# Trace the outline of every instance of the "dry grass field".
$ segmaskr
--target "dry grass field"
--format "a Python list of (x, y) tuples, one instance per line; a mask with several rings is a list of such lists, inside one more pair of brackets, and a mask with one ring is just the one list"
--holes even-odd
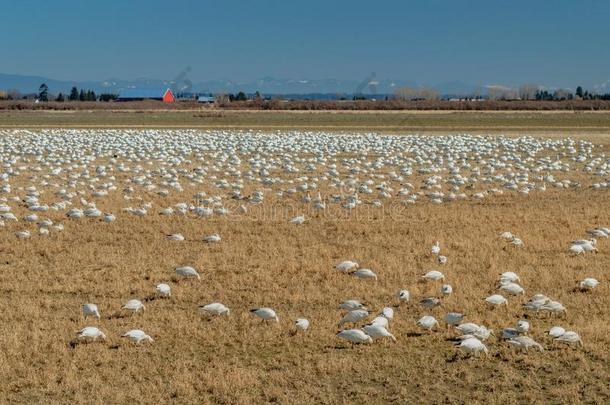
[[(582, 183), (580, 188), (535, 190), (526, 196), (513, 191), (479, 200), (470, 198), (436, 205), (423, 198), (415, 204), (401, 205), (395, 197), (378, 208), (366, 204), (350, 212), (333, 203), (320, 213), (301, 200), (303, 193), (281, 197), (273, 193), (290, 185), (267, 186), (264, 204), (248, 206), (248, 213), (236, 213), (243, 202), (227, 198), (227, 190), (216, 188), (210, 176), (227, 177), (226, 167), (210, 174), (202, 185), (182, 181), (184, 191), (163, 197), (138, 185), (127, 201), (123, 190), (133, 173), (112, 172), (117, 190), (94, 200), (99, 210), (116, 214), (116, 222), (106, 223), (99, 218), (68, 219), (64, 210), (37, 213), (65, 226), (65, 230), (38, 237), (36, 224), (23, 221), (30, 212), (24, 203), (10, 200), (11, 196), (25, 197), (27, 186), (37, 185), (42, 203), (58, 201), (52, 183), (67, 184), (67, 174), (45, 179), (46, 165), (38, 172), (35, 153), (12, 165), (20, 172), (9, 179), (13, 191), (3, 194), (19, 222), (6, 221), (0, 232), (0, 397), (4, 403), (283, 403), (608, 403), (610, 399), (610, 240), (599, 238), (598, 252), (575, 257), (567, 252), (571, 240), (586, 237), (585, 230), (610, 224), (610, 191), (590, 189), (591, 182), (602, 180), (580, 170), (553, 175)], [(365, 301), (374, 315), (386, 305), (395, 309), (390, 329), (398, 340), (353, 346), (335, 336), (343, 311), (336, 306), (349, 297)], [(447, 311), (464, 312), (468, 321), (490, 326), (497, 334), (486, 341), (490, 356), (469, 359), (446, 340), (458, 335), (441, 321)], [(157, 215), (159, 210), (186, 200), (191, 205), (196, 192), (223, 196), (230, 215), (205, 218)], [(520, 353), (500, 339), (501, 330), (524, 318), (532, 324), (531, 336), (544, 346), (544, 352)], [(509, 298), (508, 306), (491, 310), (483, 299), (496, 291), (499, 272), (516, 271), (526, 294)], [(431, 311), (418, 304), (421, 298), (438, 294), (440, 283), (422, 281), (421, 275), (432, 269), (442, 270), (455, 292)], [(538, 292), (561, 302), (567, 309), (565, 316), (525, 313), (521, 304)], [(349, 258), (376, 272), (379, 280), (361, 280), (335, 271), (334, 264)], [(580, 333), (584, 347), (556, 343), (544, 332), (555, 324)], [(76, 331), (88, 325), (98, 326), (108, 337), (106, 341), (75, 344)], [(208, 319), (198, 311), (198, 305), (217, 301), (231, 308), (231, 316)], [(276, 309), (280, 323), (264, 325), (248, 309), (266, 306)], [(117, 164), (150, 168), (157, 185), (161, 180), (156, 160), (129, 161), (119, 153)], [(119, 336), (129, 329), (144, 329), (155, 341), (136, 345)], [(73, 189), (85, 192), (72, 200), (76, 208), (80, 197), (92, 201), (89, 186), (111, 181), (106, 177), (94, 183), (82, 177)], [(173, 268), (189, 264), (200, 271), (201, 280), (177, 280)], [(424, 314), (434, 315), (441, 323), (439, 330), (426, 334), (415, 323)], [(82, 319), (81, 304), (94, 301), (100, 309), (101, 320)], [(141, 298), (147, 310), (131, 315), (120, 309), (129, 298)], [(577, 291), (577, 281), (587, 277), (597, 278), (601, 284), (591, 292)], [(139, 218), (121, 210), (147, 202), (153, 204), (147, 215)], [(449, 262), (440, 266), (429, 249), (438, 239)], [(514, 247), (497, 235), (508, 230), (523, 239), (524, 247)], [(163, 281), (172, 286), (172, 298), (156, 298), (154, 286)], [(307, 317), (312, 324), (307, 332), (294, 334), (294, 319)], [(394, 295), (401, 287), (411, 291), (411, 302), (399, 304)], [(223, 237), (219, 244), (205, 244), (201, 238), (215, 232)], [(415, 173), (408, 179), (418, 190), (427, 175)], [(87, 163), (92, 178), (97, 164), (109, 164), (107, 156)], [(241, 194), (247, 196), (264, 186), (246, 182)], [(325, 197), (338, 192), (320, 180), (320, 193)], [(302, 225), (290, 224), (289, 219), (303, 212), (308, 220)], [(34, 235), (28, 239), (17, 239), (14, 232), (27, 229)], [(180, 232), (186, 241), (168, 241), (166, 235)], [(595, 148), (595, 154), (610, 153), (608, 144)], [(385, 174), (398, 168), (389, 164), (375, 172)], [(469, 195), (491, 186), (479, 182)], [(182, 163), (187, 173), (200, 163)], [(278, 169), (276, 175), (297, 178)], [(319, 167), (309, 177), (324, 175)], [(242, 159), (241, 168), (247, 171), (247, 158)], [(364, 160), (373, 161), (376, 156), (371, 152)], [(345, 153), (340, 158), (363, 158)], [(208, 153), (204, 165), (212, 164)]]

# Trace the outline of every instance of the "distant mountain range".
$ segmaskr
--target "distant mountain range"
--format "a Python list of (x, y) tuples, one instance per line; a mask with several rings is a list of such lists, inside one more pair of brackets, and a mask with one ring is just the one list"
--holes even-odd
[[(351, 80), (327, 79), (316, 80), (304, 79), (281, 79), (266, 77), (253, 81), (211, 80), (192, 83), (189, 91), (205, 93), (236, 93), (240, 91), (251, 93), (258, 91), (265, 95), (304, 95), (308, 94), (329, 95), (353, 95), (362, 83)], [(14, 89), (22, 93), (32, 93), (37, 92), (40, 84), (44, 83), (48, 85), (50, 93), (55, 94), (59, 92), (68, 93), (73, 86), (85, 89), (91, 89), (98, 93), (117, 93), (124, 89), (133, 88), (150, 88), (171, 87), (177, 89), (184, 89), (188, 83), (174, 83), (170, 81), (150, 79), (145, 78), (132, 80), (112, 79), (100, 81), (62, 81), (39, 76), (30, 76), (0, 73), (0, 90), (7, 90)], [(476, 91), (483, 92), (482, 87), (457, 81), (452, 81), (429, 86), (433, 88), (443, 95), (458, 95), (471, 94)], [(375, 94), (393, 94), (396, 89), (402, 87), (417, 87), (421, 85), (413, 81), (381, 79), (376, 81)], [(370, 86), (364, 86), (362, 94), (371, 94)]]

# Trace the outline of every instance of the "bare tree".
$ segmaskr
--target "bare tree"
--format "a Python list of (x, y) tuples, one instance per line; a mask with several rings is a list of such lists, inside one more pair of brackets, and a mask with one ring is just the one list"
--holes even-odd
[(519, 87), (518, 94), (520, 99), (525, 100), (531, 100), (535, 99), (539, 88), (539, 86), (534, 84), (523, 84), (523, 85)]

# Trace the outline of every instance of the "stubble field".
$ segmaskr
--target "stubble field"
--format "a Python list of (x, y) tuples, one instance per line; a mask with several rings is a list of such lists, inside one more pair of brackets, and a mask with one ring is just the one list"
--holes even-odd
[[(610, 194), (608, 189), (595, 189), (590, 186), (609, 177), (593, 173), (608, 159), (609, 145), (597, 141), (584, 163), (571, 159), (589, 149), (576, 141), (573, 155), (564, 146), (537, 148), (533, 159), (527, 161), (528, 140), (476, 152), (478, 140), (454, 140), (465, 152), (461, 174), (470, 179), (451, 192), (447, 180), (456, 177), (447, 170), (454, 146), (443, 146), (442, 136), (428, 146), (421, 137), (404, 149), (400, 137), (393, 137), (388, 149), (375, 143), (384, 136), (283, 134), (275, 144), (260, 135), (242, 135), (224, 142), (225, 134), (171, 131), (109, 131), (28, 133), (19, 130), (3, 132), (2, 172), (13, 171), (0, 184), (11, 184), (0, 196), (18, 219), (0, 226), (0, 397), (10, 403), (360, 403), (407, 402), (602, 403), (610, 401), (610, 300), (607, 274), (610, 263), (610, 240), (599, 237), (596, 253), (569, 254), (571, 240), (587, 238), (586, 230), (610, 224)], [(346, 299), (360, 299), (370, 310), (369, 322), (386, 306), (396, 311), (388, 328), (397, 338), (354, 346), (336, 336), (344, 311), (337, 306)], [(463, 312), (465, 320), (492, 328), (496, 334), (485, 341), (489, 356), (468, 357), (447, 340), (460, 334), (442, 320), (446, 312)], [(511, 327), (522, 318), (531, 323), (530, 335), (545, 348), (521, 353), (501, 338), (503, 328)], [(483, 299), (498, 292), (499, 273), (515, 271), (526, 293), (508, 297), (507, 305), (492, 309)], [(565, 305), (565, 315), (526, 312), (521, 305), (540, 292)], [(182, 204), (228, 209), (227, 215), (200, 216), (189, 209), (185, 215), (159, 215), (161, 209)], [(378, 280), (360, 279), (334, 270), (336, 263), (350, 259), (375, 272)], [(500, 155), (523, 156), (494, 172), (508, 176), (489, 184), (483, 181), (495, 151)], [(584, 346), (557, 343), (544, 332), (557, 324), (580, 334)], [(94, 207), (105, 213), (113, 213), (117, 220), (107, 223), (100, 217), (66, 218), (68, 209)], [(197, 306), (219, 301), (231, 309), (230, 316), (205, 317)], [(529, 173), (530, 179), (518, 184), (529, 189), (527, 194), (501, 187), (511, 173)], [(108, 339), (85, 343), (75, 337), (84, 326), (97, 326)], [(268, 306), (276, 311), (280, 322), (263, 323), (248, 310)], [(120, 336), (130, 329), (143, 329), (155, 342), (135, 344)], [(341, 206), (368, 179), (373, 193), (358, 192), (359, 205), (351, 210)], [(198, 270), (202, 280), (178, 278), (173, 269), (187, 264)], [(415, 323), (424, 315), (434, 315), (441, 326), (428, 333)], [(120, 308), (129, 298), (141, 299), (147, 308), (133, 315)], [(40, 237), (37, 222), (45, 218), (65, 227)], [(28, 222), (25, 217), (32, 214), (32, 201), (25, 201), (37, 192), (36, 204), (52, 206), (48, 211), (36, 211), (38, 221)], [(81, 305), (89, 302), (97, 304), (102, 317), (83, 319)], [(601, 282), (590, 292), (579, 291), (577, 282), (589, 276)], [(445, 282), (423, 281), (422, 274), (434, 269), (444, 272)], [(569, 170), (533, 170), (557, 159), (569, 165)], [(428, 310), (418, 302), (431, 295), (441, 297), (442, 305)], [(429, 248), (438, 240), (448, 263), (439, 264)], [(159, 282), (171, 285), (172, 297), (160, 299), (154, 289)], [(317, 210), (302, 198), (319, 194), (326, 205)], [(524, 242), (517, 247), (497, 235), (508, 230)], [(296, 333), (294, 319), (309, 318), (310, 329)], [(560, 188), (543, 176), (551, 174), (558, 180), (569, 179), (572, 185)], [(395, 294), (401, 289), (410, 290), (411, 300), (400, 304)], [(453, 285), (454, 293), (442, 298), (439, 289), (444, 282)], [(223, 238), (219, 243), (203, 243), (202, 238), (215, 232)], [(138, 216), (123, 210), (128, 207), (146, 207), (146, 215)], [(407, 165), (413, 170), (399, 179), (390, 175)], [(584, 165), (597, 157), (597, 169), (586, 173)], [(442, 203), (431, 202), (430, 192), (443, 192)], [(422, 149), (430, 160), (410, 161)], [(169, 241), (166, 235), (181, 233), (185, 241)], [(264, 193), (264, 201), (252, 203), (257, 189)], [(441, 177), (433, 187), (425, 183), (433, 174)], [(219, 187), (222, 178), (242, 187)], [(303, 225), (289, 222), (297, 215), (306, 216)], [(17, 238), (14, 232), (30, 230), (30, 238)], [(107, 190), (106, 196), (92, 196), (95, 190)], [(288, 191), (305, 183), (309, 190)], [(182, 189), (171, 188), (170, 181), (179, 181)], [(332, 203), (332, 195), (341, 195), (341, 202)], [(53, 204), (69, 200), (55, 211)], [(57, 194), (62, 188), (75, 195)], [(385, 189), (391, 197), (377, 197)], [(334, 187), (334, 178), (346, 184)], [(329, 174), (333, 162), (338, 172)], [(244, 147), (244, 139), (256, 139)], [(417, 172), (432, 167), (439, 171)]]

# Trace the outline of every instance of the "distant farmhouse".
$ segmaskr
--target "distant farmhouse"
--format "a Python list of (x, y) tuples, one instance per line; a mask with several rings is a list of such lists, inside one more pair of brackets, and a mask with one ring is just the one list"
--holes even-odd
[(169, 88), (163, 89), (139, 89), (136, 88), (132, 89), (127, 89), (119, 92), (118, 96), (117, 101), (132, 101), (151, 100), (155, 100), (162, 101), (166, 103), (172, 103), (176, 101), (175, 96)]

